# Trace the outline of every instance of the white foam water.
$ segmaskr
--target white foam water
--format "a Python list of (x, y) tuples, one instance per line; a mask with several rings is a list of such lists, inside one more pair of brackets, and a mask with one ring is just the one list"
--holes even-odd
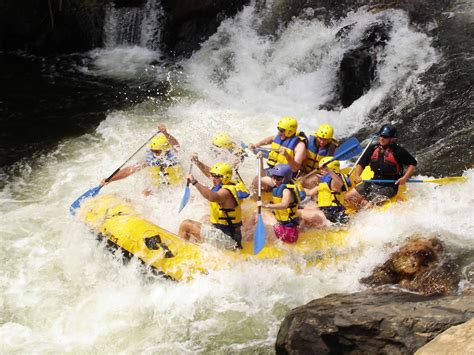
[[(233, 19), (226, 20), (215, 34), (189, 60), (182, 62), (183, 72), (168, 75), (179, 80), (169, 82), (189, 94), (171, 97), (171, 103), (151, 102), (133, 107), (129, 111), (111, 112), (94, 133), (61, 142), (56, 150), (36, 161), (17, 166), (19, 173), (8, 176), (0, 196), (1, 230), (0, 317), (0, 347), (5, 353), (113, 352), (136, 353), (214, 353), (219, 352), (272, 353), (280, 323), (289, 309), (334, 292), (353, 292), (362, 289), (359, 279), (380, 263), (407, 238), (415, 233), (436, 233), (446, 245), (472, 251), (474, 231), (472, 214), (474, 181), (474, 170), (466, 170), (467, 183), (436, 186), (427, 183), (409, 185), (410, 200), (383, 211), (365, 211), (356, 216), (347, 240), (356, 252), (323, 268), (308, 268), (298, 271), (287, 265), (247, 262), (179, 283), (144, 276), (136, 260), (124, 265), (97, 242), (88, 227), (68, 214), (68, 206), (82, 193), (110, 174), (146, 140), (159, 122), (164, 122), (184, 147), (179, 157), (186, 167), (190, 152), (197, 151), (205, 162), (213, 163), (217, 159), (210, 151), (209, 136), (217, 131), (224, 130), (248, 143), (274, 133), (276, 120), (287, 113), (297, 117), (303, 130), (310, 132), (325, 121), (334, 125), (338, 136), (347, 136), (365, 124), (368, 113), (393, 91), (416, 83), (416, 78), (438, 58), (427, 36), (414, 30), (403, 13), (395, 11), (372, 14), (361, 11), (327, 27), (317, 20), (295, 20), (275, 38), (258, 36), (259, 16), (250, 5)], [(395, 23), (379, 66), (378, 84), (348, 108), (332, 112), (317, 109), (334, 91), (335, 70), (343, 52), (355, 45), (367, 25), (385, 18)], [(176, 214), (184, 186), (160, 190), (150, 197), (141, 195), (148, 183), (146, 172), (140, 172), (128, 178), (106, 186), (101, 193), (115, 193), (132, 199), (134, 205), (147, 218), (175, 233), (184, 218), (198, 219), (207, 212), (207, 205), (193, 188), (191, 202), (181, 214)], [(111, 75), (116, 69), (132, 77), (148, 66), (150, 52), (136, 47), (127, 50), (136, 60), (131, 64), (110, 55), (113, 49), (97, 53), (95, 75)], [(356, 22), (350, 38), (340, 42), (333, 39), (340, 27)], [(243, 178), (249, 182), (255, 172), (255, 159), (250, 155), (242, 169)]]

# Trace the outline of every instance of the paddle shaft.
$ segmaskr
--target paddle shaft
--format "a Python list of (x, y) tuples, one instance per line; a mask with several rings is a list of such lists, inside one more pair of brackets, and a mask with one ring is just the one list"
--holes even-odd
[[(190, 166), (188, 171), (188, 175), (190, 175), (192, 172), (193, 164), (191, 161)], [(188, 181), (187, 179), (186, 187), (189, 187), (190, 183), (189, 179)]]
[(262, 157), (259, 157), (257, 173), (258, 179), (258, 186), (257, 197), (258, 215), (261, 215), (261, 204), (262, 206), (261, 200), (262, 202), (261, 189), (262, 185), (261, 180), (262, 164), (263, 165)]
[[(355, 138), (350, 138), (354, 140), (354, 142), (348, 146), (338, 153), (336, 153), (334, 157), (330, 161), (323, 165), (326, 165), (344, 155), (350, 151), (358, 147), (359, 143), (358, 142)], [(303, 176), (298, 178), (299, 180), (303, 180), (319, 172), (319, 169), (314, 169), (314, 170)], [(344, 144), (349, 141), (345, 141), (339, 148), (345, 147), (344, 146)]]
[[(464, 177), (445, 177), (447, 178), (431, 179), (424, 179), (426, 180), (418, 179), (411, 179), (407, 180), (407, 183), (435, 183), (440, 184), (447, 183), (462, 182), (466, 180)], [(363, 180), (364, 182), (381, 183), (394, 183), (398, 180), (386, 180), (374, 179), (372, 180)]]
[(159, 131), (155, 133), (149, 138), (149, 139), (136, 150), (123, 164), (119, 167), (108, 177), (104, 180), (105, 182), (106, 183), (107, 183), (120, 171), (122, 167), (128, 163), (146, 144), (157, 134), (161, 132)]
[(350, 170), (348, 174), (348, 176), (350, 176), (361, 159), (362, 157), (368, 149), (376, 137), (377, 136), (372, 136), (369, 142), (362, 153), (360, 155), (356, 161), (353, 166)]

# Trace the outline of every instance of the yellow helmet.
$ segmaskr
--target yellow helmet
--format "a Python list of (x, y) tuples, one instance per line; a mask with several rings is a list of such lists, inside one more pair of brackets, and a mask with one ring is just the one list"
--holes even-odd
[(289, 138), (295, 135), (297, 131), (298, 124), (296, 119), (290, 116), (283, 116), (279, 121), (277, 127), (280, 129), (284, 129), (285, 131), (285, 136)]
[(209, 171), (211, 175), (212, 174), (221, 175), (222, 177), (222, 184), (227, 184), (231, 181), (233, 172), (232, 168), (229, 164), (225, 163), (217, 163), (211, 167)]
[(214, 135), (212, 139), (212, 144), (220, 148), (233, 149), (235, 146), (235, 144), (227, 133), (223, 132), (219, 132)]
[(320, 168), (324, 165), (325, 165), (336, 173), (340, 173), (340, 164), (338, 160), (334, 160), (332, 161), (330, 160), (334, 158), (331, 156), (325, 156), (327, 157), (323, 157), (319, 162), (319, 166)]
[(334, 134), (334, 130), (332, 126), (328, 124), (323, 124), (318, 128), (316, 132), (316, 136), (323, 139), (332, 139)]
[(162, 134), (159, 134), (152, 138), (150, 142), (149, 147), (151, 150), (159, 150), (166, 151), (170, 149), (171, 149), (170, 143), (169, 142), (167, 138)]

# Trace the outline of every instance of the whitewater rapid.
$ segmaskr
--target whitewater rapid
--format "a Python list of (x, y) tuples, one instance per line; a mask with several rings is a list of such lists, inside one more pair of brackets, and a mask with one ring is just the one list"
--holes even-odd
[[(447, 246), (473, 252), (474, 225), (472, 215), (474, 184), (474, 169), (465, 170), (466, 183), (445, 185), (415, 184), (409, 186), (410, 200), (384, 211), (364, 211), (355, 218), (348, 242), (360, 251), (324, 268), (308, 268), (298, 271), (284, 265), (245, 263), (228, 270), (214, 271), (188, 282), (177, 283), (144, 277), (136, 260), (124, 265), (102, 247), (84, 224), (69, 215), (68, 206), (82, 193), (109, 175), (149, 138), (159, 122), (164, 122), (184, 147), (178, 157), (186, 167), (191, 152), (196, 151), (205, 162), (213, 163), (217, 159), (210, 151), (209, 136), (222, 129), (248, 144), (275, 132), (275, 123), (283, 115), (295, 115), (304, 131), (313, 132), (322, 123), (332, 123), (338, 137), (347, 137), (368, 123), (368, 114), (395, 90), (417, 90), (417, 77), (441, 57), (432, 47), (430, 38), (412, 28), (405, 14), (396, 10), (372, 14), (360, 10), (329, 26), (315, 20), (295, 20), (275, 38), (260, 36), (257, 29), (261, 19), (252, 5), (248, 6), (234, 18), (224, 21), (218, 31), (189, 59), (168, 71), (156, 64), (158, 53), (139, 47), (118, 47), (90, 52), (94, 65), (81, 69), (91, 75), (122, 78), (166, 81), (170, 88), (166, 100), (150, 99), (127, 110), (111, 112), (93, 133), (62, 141), (55, 150), (34, 161), (21, 162), (11, 175), (5, 177), (5, 186), (0, 193), (1, 232), (0, 317), (0, 348), (7, 353), (114, 352), (137, 353), (172, 353), (221, 352), (272, 353), (279, 324), (289, 309), (334, 292), (354, 292), (364, 287), (358, 281), (414, 233), (436, 233)], [(366, 27), (385, 18), (394, 23), (386, 50), (381, 54), (377, 85), (346, 109), (328, 112), (317, 108), (331, 96), (335, 86), (337, 65), (343, 53), (356, 45)], [(176, 213), (183, 190), (182, 186), (161, 190), (146, 198), (141, 194), (148, 184), (145, 171), (106, 186), (101, 193), (115, 193), (130, 199), (144, 217), (175, 233), (184, 218), (197, 219), (207, 212), (207, 205), (193, 189), (191, 202), (181, 214)], [(240, 171), (248, 183), (255, 173), (255, 159), (250, 155)], [(356, 23), (351, 36), (340, 43), (333, 38), (342, 26)]]

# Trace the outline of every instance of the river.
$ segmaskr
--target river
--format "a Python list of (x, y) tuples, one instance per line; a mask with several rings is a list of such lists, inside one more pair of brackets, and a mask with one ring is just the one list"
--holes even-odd
[[(280, 323), (289, 309), (334, 292), (354, 292), (365, 287), (358, 282), (412, 234), (436, 234), (452, 252), (462, 253), (466, 271), (474, 261), (474, 225), (472, 213), (474, 190), (474, 170), (467, 165), (461, 173), (468, 178), (464, 184), (412, 184), (408, 188), (411, 199), (386, 211), (364, 211), (355, 217), (347, 241), (359, 251), (322, 268), (314, 267), (296, 271), (290, 266), (251, 262), (196, 277), (192, 281), (178, 283), (145, 276), (136, 260), (125, 265), (96, 241), (95, 236), (81, 221), (69, 215), (68, 206), (82, 193), (109, 175), (149, 138), (159, 122), (163, 122), (183, 146), (178, 158), (187, 165), (190, 153), (196, 150), (202, 160), (211, 163), (217, 160), (210, 148), (209, 137), (218, 131), (225, 131), (248, 144), (275, 132), (275, 124), (281, 116), (292, 115), (298, 119), (300, 129), (310, 133), (324, 122), (334, 126), (337, 137), (348, 137), (363, 130), (375, 132), (383, 117), (372, 123), (370, 114), (395, 92), (427, 93), (419, 78), (445, 57), (432, 44), (433, 39), (411, 26), (405, 13), (398, 11), (370, 13), (361, 10), (329, 25), (317, 20), (295, 19), (276, 36), (261, 36), (257, 30), (262, 17), (253, 6), (248, 6), (234, 18), (225, 20), (217, 32), (190, 58), (177, 63), (163, 62), (159, 51), (140, 46), (113, 45), (65, 59), (67, 67), (80, 82), (110, 83), (110, 97), (103, 100), (91, 90), (77, 91), (75, 98), (83, 104), (72, 104), (75, 117), (95, 111), (91, 105), (111, 105), (105, 116), (95, 115), (80, 128), (69, 112), (71, 129), (32, 154), (5, 165), (1, 175), (0, 208), (2, 245), (0, 249), (0, 348), (7, 353), (227, 353), (272, 354)], [(319, 108), (334, 92), (337, 66), (344, 52), (355, 46), (363, 32), (372, 22), (385, 20), (393, 22), (391, 37), (379, 59), (377, 84), (349, 107), (331, 112)], [(115, 193), (130, 199), (143, 216), (174, 233), (184, 218), (197, 218), (207, 213), (207, 204), (192, 190), (192, 200), (181, 214), (176, 213), (183, 190), (183, 186), (164, 188), (145, 198), (142, 193), (148, 183), (146, 173), (140, 172), (126, 179), (106, 186), (101, 193)], [(256, 172), (256, 159), (250, 155), (240, 172), (248, 183)], [(351, 35), (343, 41), (335, 41), (335, 35), (342, 27), (356, 23)], [(416, 122), (398, 122), (405, 138), (420, 128)], [(44, 128), (41, 121), (26, 128), (32, 133), (48, 135), (55, 128)], [(402, 106), (416, 105), (417, 94), (402, 97)], [(461, 287), (471, 287), (472, 276), (465, 275)], [(400, 140), (401, 145), (415, 146), (416, 142)], [(460, 173), (447, 167), (443, 174)], [(134, 98), (127, 100), (127, 93), (138, 93)], [(52, 66), (52, 72), (57, 74), (59, 66)], [(423, 151), (422, 160), (431, 158)]]

